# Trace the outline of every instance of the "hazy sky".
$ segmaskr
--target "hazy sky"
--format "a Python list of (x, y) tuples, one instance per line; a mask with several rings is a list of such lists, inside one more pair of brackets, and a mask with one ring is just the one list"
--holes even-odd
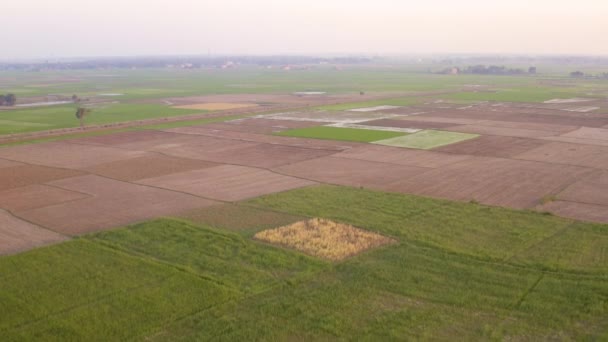
[(46, 58), (78, 56), (110, 56), (174, 54), (277, 54), (353, 53), (396, 54), (447, 53), (453, 52), (549, 54), (553, 53), (608, 54), (608, 0), (368, 0), (364, 1), (354, 0), (18, 0), (3, 2), (0, 23), (3, 44), (0, 49), (0, 59), (27, 58)]

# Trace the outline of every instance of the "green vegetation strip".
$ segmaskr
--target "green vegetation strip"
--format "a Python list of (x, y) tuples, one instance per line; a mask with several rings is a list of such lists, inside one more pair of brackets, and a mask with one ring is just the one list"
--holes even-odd
[(369, 142), (392, 138), (406, 135), (406, 133), (386, 131), (362, 129), (344, 128), (322, 126), (314, 127), (290, 130), (276, 133), (276, 135), (284, 136), (308, 138), (349, 141), (362, 142)]
[(430, 130), (425, 130), (405, 136), (381, 140), (372, 142), (375, 144), (390, 146), (421, 149), (431, 149), (436, 147), (443, 146), (475, 138), (479, 136), (475, 134)]
[[(0, 258), (0, 333), (4, 340), (145, 340), (361, 340), (451, 340), (455, 335), (464, 340), (546, 340), (558, 337), (565, 340), (605, 340), (608, 336), (608, 225), (577, 222), (539, 213), (342, 187), (318, 186), (270, 195), (235, 205), (185, 214), (196, 223), (177, 219), (163, 219), (81, 237), (66, 243)], [(336, 264), (250, 239), (256, 231), (295, 220), (301, 217), (322, 217), (349, 224), (395, 238), (396, 244), (368, 251)]]
[[(63, 105), (38, 108), (24, 109), (17, 109), (5, 111), (0, 111), (0, 134), (11, 134), (63, 128), (78, 127), (80, 124), (79, 120), (75, 117), (76, 105)], [(159, 118), (201, 113), (205, 111), (199, 110), (180, 109), (154, 104), (106, 104), (96, 108), (92, 106), (92, 112), (84, 118), (84, 122), (88, 125), (95, 125), (155, 118)]]

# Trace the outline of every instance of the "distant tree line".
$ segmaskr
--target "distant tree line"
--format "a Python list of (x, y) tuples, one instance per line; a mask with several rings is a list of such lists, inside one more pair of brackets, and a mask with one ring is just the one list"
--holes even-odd
[(608, 79), (608, 72), (599, 73), (594, 75), (592, 74), (586, 74), (580, 71), (574, 71), (570, 73), (569, 76), (573, 78), (589, 78), (604, 79)]
[(16, 103), (17, 99), (15, 95), (13, 94), (5, 94), (7, 95), (0, 94), (0, 106), (14, 106)]
[(283, 65), (307, 65), (328, 63), (329, 64), (360, 64), (372, 62), (372, 58), (354, 56), (352, 57), (331, 57), (287, 56), (175, 56), (169, 57), (119, 57), (97, 58), (78, 60), (62, 60), (54, 62), (46, 61), (45, 62), (13, 63), (4, 63), (0, 62), (0, 70), (25, 70), (30, 71), (53, 70), (96, 69), (121, 68), (129, 69), (132, 68), (164, 68), (171, 65), (173, 66), (186, 65), (191, 69), (200, 68), (219, 68), (228, 61), (238, 65), (278, 66)]
[(441, 74), (469, 74), (492, 75), (517, 75), (532, 74), (536, 74), (537, 69), (533, 66), (529, 67), (527, 71), (523, 69), (519, 68), (508, 68), (504, 66), (490, 65), (489, 66), (480, 64), (478, 65), (474, 65), (463, 68), (456, 67), (452, 67), (444, 69), (439, 72)]

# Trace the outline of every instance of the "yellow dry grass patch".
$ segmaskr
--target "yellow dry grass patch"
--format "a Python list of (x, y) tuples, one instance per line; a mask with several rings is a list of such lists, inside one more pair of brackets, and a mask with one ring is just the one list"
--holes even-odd
[(341, 260), (359, 253), (363, 251), (383, 245), (397, 242), (392, 239), (379, 234), (360, 229), (348, 224), (338, 223), (330, 220), (318, 218), (314, 218), (309, 220), (297, 222), (293, 224), (273, 229), (261, 231), (254, 235), (255, 238), (266, 242), (287, 246), (311, 255), (335, 261)]
[(223, 110), (243, 108), (257, 106), (256, 104), (246, 103), (200, 103), (196, 104), (184, 105), (179, 106), (175, 106), (174, 108), (187, 109), (211, 110)]

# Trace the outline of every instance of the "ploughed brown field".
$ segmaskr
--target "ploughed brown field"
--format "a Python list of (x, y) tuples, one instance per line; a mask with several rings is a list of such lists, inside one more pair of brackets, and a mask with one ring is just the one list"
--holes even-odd
[[(377, 112), (305, 111), (273, 114), (205, 125), (157, 130), (137, 130), (101, 136), (0, 148), (0, 253), (11, 253), (63, 240), (71, 236), (124, 225), (165, 215), (175, 215), (282, 191), (324, 183), (376, 189), (462, 201), (476, 201), (484, 204), (547, 211), (561, 216), (608, 223), (608, 117), (591, 112), (568, 111), (569, 104), (526, 105), (484, 103), (461, 108), (448, 109), (422, 105), (406, 110), (402, 108)], [(355, 142), (276, 136), (275, 132), (345, 122), (355, 122), (369, 126), (426, 129), (480, 134), (476, 138), (427, 150), (394, 147)], [(223, 103), (264, 101), (263, 95), (252, 95), (245, 99), (219, 96), (173, 101), (178, 105), (208, 102)]]

